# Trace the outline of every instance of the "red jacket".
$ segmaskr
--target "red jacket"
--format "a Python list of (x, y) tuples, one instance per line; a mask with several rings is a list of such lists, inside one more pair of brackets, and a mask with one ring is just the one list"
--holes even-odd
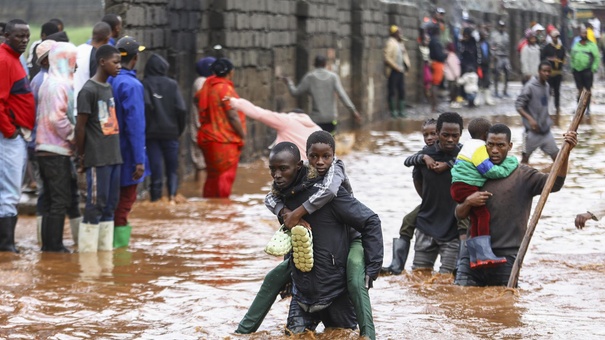
[(34, 97), (32, 92), (24, 69), (19, 59), (21, 55), (4, 42), (0, 47), (0, 132), (7, 138), (13, 135), (17, 127), (23, 127), (30, 130), (33, 129), (35, 120), (35, 106)]

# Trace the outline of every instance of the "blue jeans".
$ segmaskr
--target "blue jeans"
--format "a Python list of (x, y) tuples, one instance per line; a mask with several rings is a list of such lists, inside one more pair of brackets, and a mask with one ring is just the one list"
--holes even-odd
[(177, 172), (178, 166), (178, 157), (179, 143), (178, 139), (170, 139), (166, 140), (158, 139), (147, 139), (146, 146), (150, 165), (151, 175), (151, 189), (150, 191), (151, 201), (156, 201), (160, 199), (162, 195), (164, 176), (164, 168), (166, 173), (168, 194), (171, 198), (176, 195), (178, 184), (178, 176)]
[(85, 211), (83, 219), (83, 223), (96, 224), (102, 222), (113, 221), (114, 217), (114, 212), (118, 202), (120, 190), (120, 176), (121, 166), (119, 165), (114, 165), (86, 168), (87, 190), (87, 194)]
[(27, 160), (27, 154), (26, 143), (21, 136), (11, 139), (6, 138), (0, 133), (0, 218), (17, 216), (17, 205), (19, 202), (21, 194), (21, 188), (25, 167)]

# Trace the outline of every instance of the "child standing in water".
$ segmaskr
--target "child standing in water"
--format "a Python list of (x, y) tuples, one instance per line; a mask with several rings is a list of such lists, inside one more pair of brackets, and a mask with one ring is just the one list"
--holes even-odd
[[(469, 123), (468, 129), (472, 139), (466, 142), (459, 153), (455, 164), (451, 171), (452, 177), (451, 195), (456, 202), (461, 203), (469, 196), (480, 189), (488, 179), (495, 179), (508, 177), (518, 166), (519, 162), (515, 156), (507, 156), (500, 165), (493, 164), (488, 155), (486, 146), (487, 134), (491, 125), (485, 118), (476, 118)], [(469, 252), (471, 268), (492, 266), (507, 263), (506, 257), (497, 257), (492, 250), (489, 224), (490, 220), (490, 215), (487, 205), (472, 207), (470, 214), (471, 228), (471, 238), (465, 241)]]

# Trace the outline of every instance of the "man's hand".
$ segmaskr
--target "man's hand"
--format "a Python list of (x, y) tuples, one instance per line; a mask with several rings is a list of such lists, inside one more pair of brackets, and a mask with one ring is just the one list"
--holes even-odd
[(18, 128), (14, 130), (14, 133), (7, 139), (13, 139), (18, 138), (16, 137), (20, 135), (20, 132)]
[(587, 221), (592, 219), (592, 214), (588, 213), (590, 212), (585, 212), (587, 213), (578, 214), (575, 219), (575, 225), (577, 229), (583, 229), (585, 226), (585, 224)]
[(539, 126), (536, 120), (532, 117), (530, 118), (532, 119), (528, 119), (528, 122), (530, 125), (531, 130), (537, 132), (539, 131)]
[(361, 124), (362, 122), (362, 118), (358, 111), (354, 111), (353, 113), (355, 122), (358, 124)]
[(429, 169), (430, 169), (437, 173), (438, 174), (442, 173), (450, 169), (447, 164), (448, 163), (435, 161)]
[(478, 191), (468, 196), (465, 201), (471, 206), (476, 207), (485, 205), (487, 200), (493, 196), (494, 195), (490, 192), (486, 191)]
[(78, 155), (75, 160), (75, 165), (78, 173), (85, 173), (84, 162), (84, 155)]
[(577, 132), (573, 131), (567, 131), (567, 132), (563, 134), (565, 142), (569, 143), (571, 148), (574, 148), (577, 144)]
[(143, 176), (145, 169), (144, 164), (137, 164), (135, 168), (135, 170), (132, 175), (132, 179), (136, 181), (137, 180), (138, 180)]

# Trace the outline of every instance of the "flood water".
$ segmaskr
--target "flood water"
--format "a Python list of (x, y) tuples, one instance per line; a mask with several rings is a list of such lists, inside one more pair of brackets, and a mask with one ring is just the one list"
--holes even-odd
[[(43, 254), (36, 244), (34, 216), (22, 216), (19, 220), (16, 239), (22, 254), (0, 253), (0, 338), (23, 339), (282, 339), (289, 301), (278, 299), (256, 335), (237, 335), (232, 333), (253, 299), (266, 273), (281, 261), (261, 250), (279, 225), (262, 203), (270, 182), (267, 159), (240, 166), (233, 196), (230, 200), (207, 200), (199, 198), (200, 185), (184, 182), (182, 191), (190, 199), (184, 204), (137, 202), (130, 218), (133, 230), (130, 248), (94, 254)], [(514, 295), (499, 287), (465, 288), (454, 286), (450, 276), (423, 276), (411, 273), (411, 251), (404, 275), (380, 277), (370, 291), (378, 339), (532, 339), (605, 338), (605, 259), (603, 226), (591, 221), (583, 231), (576, 230), (573, 223), (576, 214), (584, 211), (602, 196), (605, 165), (605, 147), (601, 138), (605, 117), (594, 115), (579, 130), (579, 146), (572, 151), (570, 173), (562, 191), (550, 195), (521, 271), (519, 288)], [(403, 159), (423, 146), (418, 121), (400, 120), (374, 125), (358, 132), (354, 149), (342, 156), (357, 197), (381, 217), (385, 244), (385, 265), (390, 264), (392, 239), (397, 236), (402, 217), (421, 201), (413, 189), (410, 169), (403, 166)], [(521, 133), (518, 115), (492, 117), (493, 121), (508, 122), (513, 128), (513, 154), (520, 157)], [(357, 332), (340, 331), (324, 333), (320, 325), (318, 339), (357, 339)], [(540, 152), (536, 152), (530, 162), (538, 168), (545, 168), (552, 162)], [(571, 116), (563, 116), (561, 126), (567, 127)], [(565, 128), (554, 128), (558, 141)], [(71, 237), (66, 229), (65, 244), (71, 246)], [(466, 130), (461, 142), (468, 138)]]

